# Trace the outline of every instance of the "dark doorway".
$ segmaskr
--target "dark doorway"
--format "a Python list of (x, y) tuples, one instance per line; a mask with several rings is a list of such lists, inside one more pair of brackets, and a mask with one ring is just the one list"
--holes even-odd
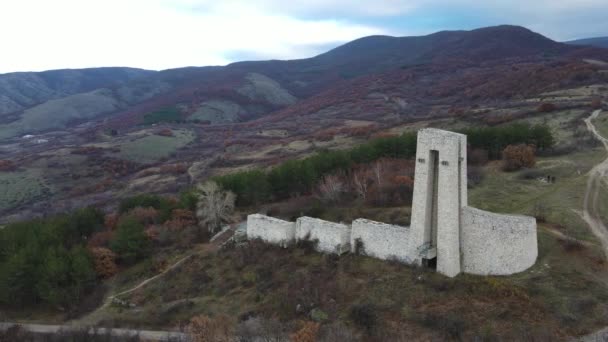
[(437, 268), (437, 258), (435, 257), (436, 258), (426, 259), (422, 259), (422, 263), (423, 267), (430, 269), (436, 270)]
[(431, 150), (431, 163), (432, 176), (430, 180), (431, 182), (431, 192), (429, 195), (431, 198), (432, 203), (431, 206), (431, 225), (430, 246), (435, 247), (437, 242), (438, 210), (438, 187), (439, 170), (438, 166), (439, 162), (439, 152), (436, 150)]

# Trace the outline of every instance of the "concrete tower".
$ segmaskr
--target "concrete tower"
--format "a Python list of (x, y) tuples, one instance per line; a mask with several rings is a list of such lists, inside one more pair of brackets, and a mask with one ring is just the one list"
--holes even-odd
[(430, 267), (436, 267), (437, 271), (451, 277), (455, 276), (461, 272), (461, 250), (462, 228), (461, 208), (467, 206), (467, 160), (466, 152), (467, 146), (466, 135), (435, 129), (429, 128), (418, 131), (414, 190), (410, 233), (409, 248), (415, 255), (413, 262), (417, 264), (424, 264)]

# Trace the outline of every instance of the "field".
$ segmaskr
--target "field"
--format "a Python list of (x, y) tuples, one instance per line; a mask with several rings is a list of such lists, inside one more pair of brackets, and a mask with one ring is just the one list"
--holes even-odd
[(16, 172), (0, 172), (0, 210), (6, 210), (15, 207), (50, 193), (51, 191), (50, 187), (46, 184), (41, 171), (32, 169)]
[(598, 131), (602, 136), (607, 137), (608, 135), (608, 111), (603, 111), (593, 122), (596, 127)]
[(173, 130), (174, 136), (169, 137), (156, 135), (149, 135), (121, 144), (118, 155), (122, 158), (141, 163), (152, 163), (169, 156), (177, 150), (185, 146), (194, 140), (194, 133), (188, 130)]

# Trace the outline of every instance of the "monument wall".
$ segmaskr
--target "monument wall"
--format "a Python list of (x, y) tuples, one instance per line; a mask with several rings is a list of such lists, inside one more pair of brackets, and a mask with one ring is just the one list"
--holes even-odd
[(296, 222), (296, 240), (304, 240), (306, 239), (318, 241), (317, 250), (322, 252), (340, 254), (350, 251), (350, 244), (351, 228), (347, 225), (331, 222), (309, 217), (299, 217)]
[(290, 222), (267, 216), (259, 214), (252, 214), (247, 217), (247, 237), (249, 240), (256, 239), (260, 239), (268, 243), (279, 245), (285, 247), (295, 242), (296, 227), (294, 222)]
[(357, 239), (361, 241), (364, 254), (373, 257), (384, 260), (393, 259), (408, 263), (412, 260), (413, 256), (408, 248), (409, 236), (410, 231), (408, 227), (386, 224), (365, 219), (358, 219), (352, 222), (352, 231), (350, 243), (352, 253), (356, 252)]
[(532, 266), (535, 262), (538, 254), (536, 221), (534, 217), (497, 214), (466, 206), (462, 211), (462, 244), (463, 272), (481, 275), (506, 275), (521, 272)]

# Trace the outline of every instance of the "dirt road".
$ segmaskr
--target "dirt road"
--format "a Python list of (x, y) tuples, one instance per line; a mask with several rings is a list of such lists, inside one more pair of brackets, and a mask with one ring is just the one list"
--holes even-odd
[[(593, 232), (601, 242), (606, 255), (608, 258), (608, 229), (600, 217), (598, 207), (598, 200), (602, 182), (606, 182), (606, 176), (608, 173), (608, 157), (596, 166), (590, 171), (585, 194), (583, 211), (581, 215), (583, 219), (587, 222)], [(601, 113), (601, 110), (595, 110), (589, 117), (584, 120), (588, 129), (603, 145), (608, 153), (608, 139), (602, 136), (597, 130), (592, 121)]]
[[(121, 329), (111, 329), (99, 328), (95, 331), (100, 335), (109, 334), (114, 337), (137, 336), (142, 340), (147, 341), (186, 341), (187, 336), (183, 333), (178, 332), (158, 331), (141, 330)], [(0, 323), (0, 331), (5, 330), (13, 326), (18, 325), (23, 329), (32, 333), (39, 334), (56, 334), (62, 331), (77, 330), (78, 326), (58, 325), (34, 324), (4, 323)]]

